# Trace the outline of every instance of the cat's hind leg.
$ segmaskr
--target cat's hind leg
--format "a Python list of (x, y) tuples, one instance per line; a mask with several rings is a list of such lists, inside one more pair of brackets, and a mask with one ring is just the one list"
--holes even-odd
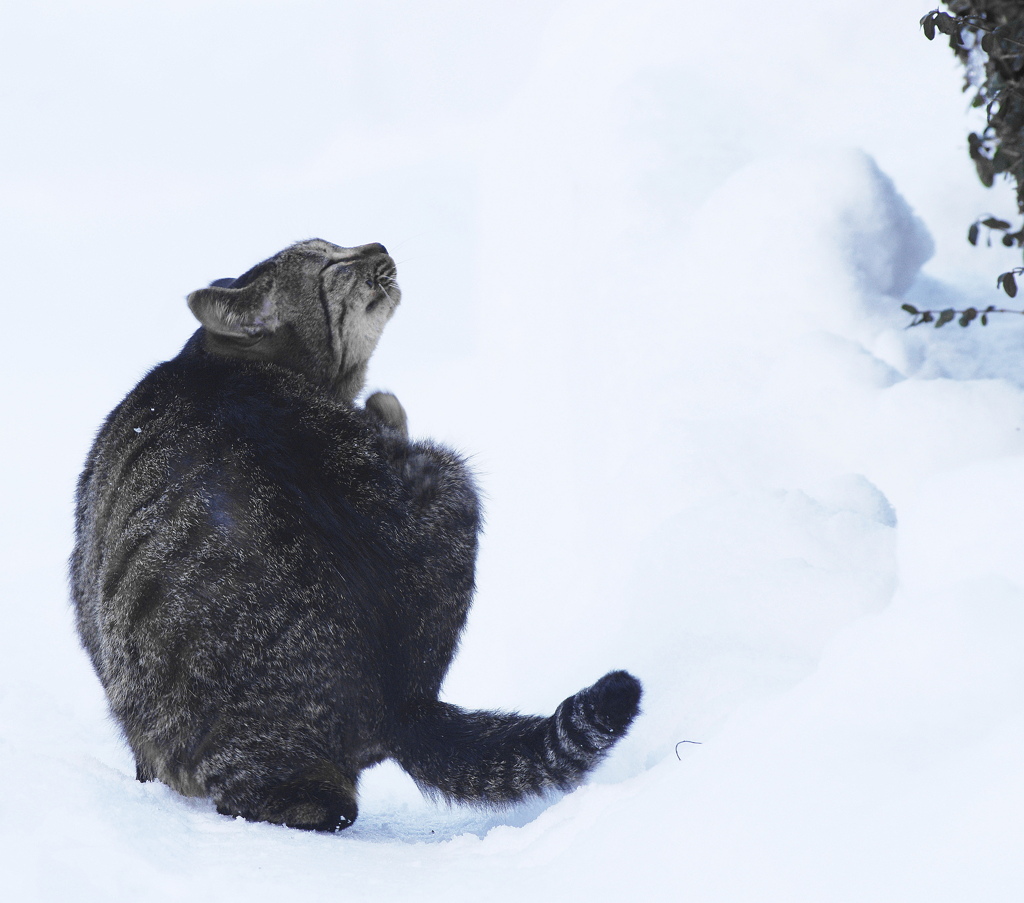
[(355, 779), (327, 759), (321, 759), (287, 773), (258, 778), (251, 768), (240, 772), (229, 768), (222, 777), (213, 778), (208, 785), (219, 814), (313, 831), (338, 831), (353, 825), (358, 813)]
[(475, 533), (479, 525), (478, 493), (470, 473), (463, 460), (445, 447), (429, 442), (409, 442), (407, 412), (392, 393), (376, 392), (366, 399), (365, 410), (372, 421), (377, 423), (385, 440), (386, 453), (394, 470), (410, 490), (416, 507), (415, 517), (423, 520), (426, 527)]
[(342, 774), (332, 763), (325, 761), (305, 769), (290, 779), (271, 787), (258, 808), (256, 820), (302, 829), (320, 831), (339, 831), (352, 825), (358, 814), (355, 783)]
[(394, 394), (383, 392), (375, 392), (366, 399), (365, 406), (366, 412), (376, 419), (386, 430), (391, 431), (393, 437), (408, 441), (408, 422), (406, 413), (403, 407)]

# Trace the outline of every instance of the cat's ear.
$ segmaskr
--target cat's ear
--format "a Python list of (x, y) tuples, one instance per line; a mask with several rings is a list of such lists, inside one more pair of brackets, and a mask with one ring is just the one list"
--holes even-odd
[(225, 338), (256, 338), (273, 333), (280, 324), (273, 289), (273, 280), (266, 276), (254, 280), (239, 288), (224, 284), (233, 280), (219, 280), (211, 286), (192, 292), (187, 299), (190, 310), (208, 331)]

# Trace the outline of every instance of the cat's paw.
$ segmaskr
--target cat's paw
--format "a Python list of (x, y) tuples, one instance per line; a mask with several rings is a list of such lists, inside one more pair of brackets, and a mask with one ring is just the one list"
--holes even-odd
[(339, 831), (352, 825), (358, 813), (354, 784), (343, 778), (331, 765), (308, 768), (291, 780), (273, 787), (266, 796), (255, 819), (306, 830), (321, 831)]
[(396, 431), (404, 438), (408, 438), (407, 416), (403, 407), (395, 395), (383, 392), (375, 392), (367, 398), (365, 404), (365, 410), (386, 427)]

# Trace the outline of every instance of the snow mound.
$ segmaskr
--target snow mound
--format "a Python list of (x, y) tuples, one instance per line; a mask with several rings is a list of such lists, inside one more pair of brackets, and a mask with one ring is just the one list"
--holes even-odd
[(934, 248), (930, 234), (873, 159), (861, 151), (835, 151), (757, 161), (735, 174), (709, 199), (695, 218), (685, 258), (688, 272), (696, 282), (686, 294), (720, 316), (730, 327), (755, 332), (761, 337), (798, 324), (861, 340), (900, 319), (899, 305), (892, 302), (908, 292)]

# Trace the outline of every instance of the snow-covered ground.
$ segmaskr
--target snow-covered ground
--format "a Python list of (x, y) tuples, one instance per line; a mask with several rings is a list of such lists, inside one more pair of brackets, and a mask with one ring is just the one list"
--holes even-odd
[[(963, 236), (976, 213), (1012, 213), (1011, 193), (978, 186), (964, 149), (969, 114), (952, 54), (922, 37), (916, 22), (929, 6), (904, 0), (844, 4), (725, 0), (701, 7), (669, 0), (127, 3), (112, 1), (9, 9), (0, 42), (5, 323), (0, 680), (0, 892), (8, 900), (688, 900), (712, 903), (1019, 901), (1024, 891), (1024, 320), (906, 330), (903, 300), (930, 307), (999, 304), (994, 275), (1020, 261), (1004, 249), (971, 250)], [(610, 668), (627, 667), (646, 681), (645, 714), (591, 783), (572, 794), (500, 812), (434, 806), (393, 766), (365, 775), (358, 824), (340, 835), (322, 836), (229, 820), (156, 784), (139, 785), (72, 628), (64, 579), (74, 479), (98, 422), (151, 364), (173, 355), (194, 328), (182, 298), (191, 290), (313, 234), (347, 245), (382, 240), (397, 258), (405, 297), (375, 359), (370, 381), (402, 398), (416, 431), (471, 453), (488, 499), (477, 603), (445, 692), (457, 704), (544, 712)]]

